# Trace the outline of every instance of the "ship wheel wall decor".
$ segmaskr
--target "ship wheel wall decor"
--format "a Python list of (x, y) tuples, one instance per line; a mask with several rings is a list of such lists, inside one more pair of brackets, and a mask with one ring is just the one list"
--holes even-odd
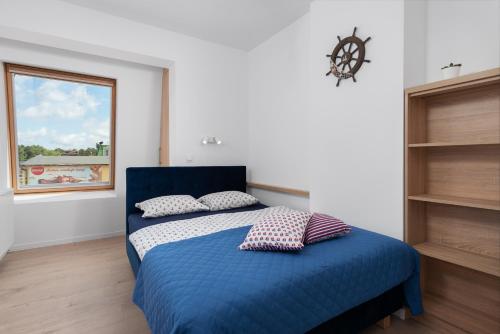
[(333, 50), (332, 53), (326, 56), (330, 58), (330, 71), (326, 74), (327, 76), (331, 74), (338, 78), (336, 86), (338, 87), (342, 79), (347, 79), (352, 78), (355, 83), (356, 81), (355, 75), (364, 62), (369, 62), (371, 61), (365, 58), (365, 44), (372, 38), (369, 37), (363, 41), (355, 35), (358, 27), (354, 27), (354, 30), (351, 36), (342, 39), (337, 35), (339, 42)]

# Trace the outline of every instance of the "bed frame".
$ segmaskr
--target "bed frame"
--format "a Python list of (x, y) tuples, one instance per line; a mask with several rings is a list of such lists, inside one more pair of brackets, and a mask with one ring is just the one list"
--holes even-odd
[[(135, 277), (140, 267), (140, 259), (128, 238), (129, 234), (127, 219), (129, 215), (140, 211), (135, 207), (135, 203), (158, 196), (188, 194), (196, 198), (210, 193), (231, 190), (246, 192), (246, 166), (212, 166), (210, 167), (131, 167), (126, 170), (126, 250)], [(404, 299), (403, 286), (399, 285), (377, 297), (353, 308), (313, 329), (310, 333), (356, 333), (382, 319), (381, 327), (387, 327), (387, 320), (389, 316), (404, 305)]]
[(246, 166), (215, 166), (207, 167), (131, 167), (126, 169), (126, 251), (135, 276), (136, 276), (140, 265), (140, 259), (133, 246), (128, 239), (129, 233), (128, 223), (127, 221), (130, 214), (141, 211), (135, 207), (135, 203), (156, 197), (170, 195), (191, 195), (196, 198), (198, 198), (209, 193), (234, 190), (237, 191), (246, 192)]

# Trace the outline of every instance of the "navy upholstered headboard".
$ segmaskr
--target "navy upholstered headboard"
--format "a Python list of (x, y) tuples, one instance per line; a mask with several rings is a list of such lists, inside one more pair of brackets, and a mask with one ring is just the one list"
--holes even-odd
[[(246, 192), (246, 166), (204, 166), (202, 167), (131, 167), (126, 169), (126, 217), (135, 212), (140, 212), (135, 206), (136, 203), (155, 197), (167, 195), (176, 195), (187, 194), (197, 198), (206, 194), (216, 192), (232, 190)], [(128, 235), (128, 224), (126, 224), (127, 228)]]

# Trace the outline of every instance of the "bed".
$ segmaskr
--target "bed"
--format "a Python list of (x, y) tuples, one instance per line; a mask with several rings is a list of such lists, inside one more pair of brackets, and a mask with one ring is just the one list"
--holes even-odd
[[(162, 195), (189, 194), (196, 198), (210, 193), (229, 190), (246, 191), (246, 168), (242, 166), (219, 167), (136, 167), (127, 169), (126, 222), (126, 250), (136, 281), (133, 300), (142, 309), (153, 333), (220, 333), (225, 332), (252, 333), (294, 333), (315, 332), (355, 333), (392, 313), (403, 306), (408, 306), (414, 316), (422, 313), (419, 282), (419, 261), (417, 252), (401, 241), (354, 227), (352, 233), (345, 237), (308, 246), (298, 253), (272, 252), (245, 252), (237, 249), (251, 226), (244, 225), (189, 239), (158, 245), (140, 256), (129, 239), (130, 235), (149, 226), (159, 226), (181, 221), (189, 222), (222, 216), (220, 212), (202, 212), (144, 220), (134, 203)], [(271, 208), (258, 204), (250, 207), (225, 211), (226, 216), (258, 214)]]

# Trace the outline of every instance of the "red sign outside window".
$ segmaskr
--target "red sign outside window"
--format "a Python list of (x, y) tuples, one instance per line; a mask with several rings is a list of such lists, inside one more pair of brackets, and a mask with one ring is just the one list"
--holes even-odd
[(44, 173), (44, 167), (42, 166), (35, 166), (31, 167), (31, 173), (34, 175), (40, 175)]

